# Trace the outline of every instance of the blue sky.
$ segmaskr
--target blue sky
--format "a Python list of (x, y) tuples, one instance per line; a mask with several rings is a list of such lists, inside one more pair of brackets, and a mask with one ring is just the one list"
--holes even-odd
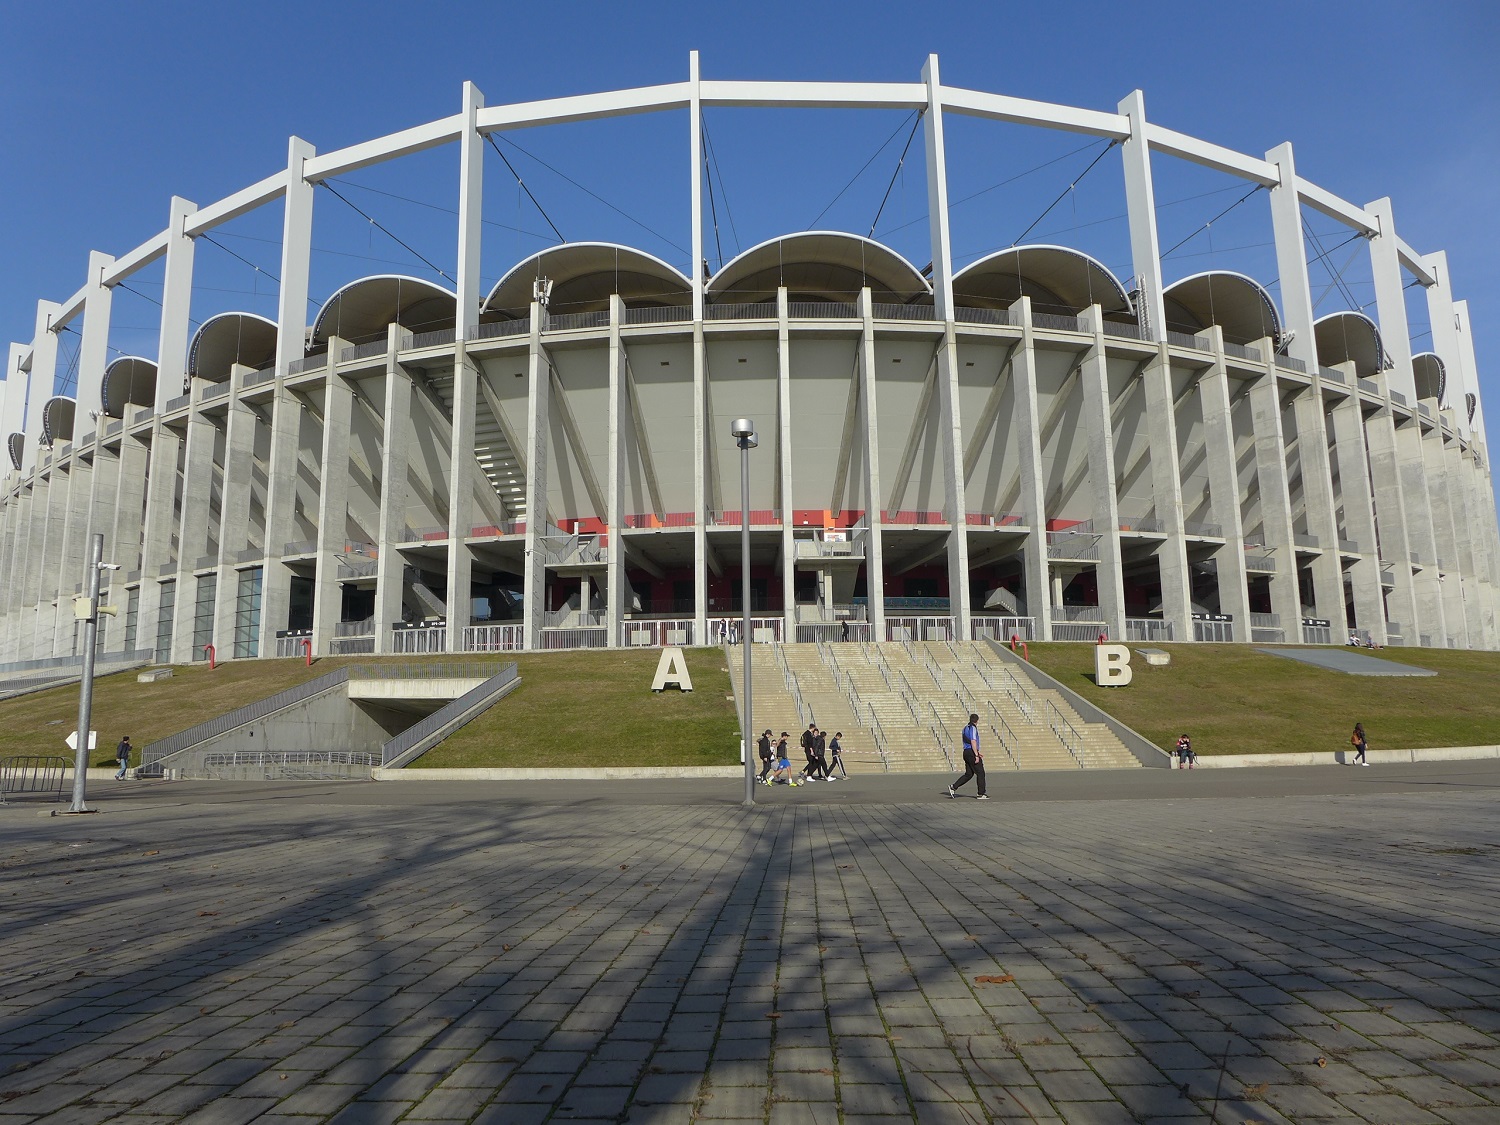
[[(30, 339), (37, 298), (63, 299), (81, 285), (89, 249), (122, 254), (162, 228), (172, 193), (205, 205), (277, 169), (293, 132), (326, 151), (456, 111), (463, 79), (474, 79), (490, 104), (681, 79), (695, 47), (707, 78), (916, 80), (927, 52), (939, 53), (946, 83), (1105, 110), (1140, 86), (1153, 121), (1256, 155), (1291, 139), (1302, 174), (1357, 204), (1390, 195), (1401, 235), (1420, 252), (1447, 249), (1457, 296), (1471, 301), (1487, 402), (1500, 420), (1500, 237), (1488, 212), (1500, 174), (1500, 9), (1486, 3), (1008, 4), (505, 5), (360, 3), (101, 4), (12, 5), (4, 17), (8, 54), (0, 75), (0, 329), (8, 340)], [(706, 241), (713, 263), (765, 238), (814, 225), (875, 233), (920, 265), (928, 261), (920, 135), (897, 171), (912, 117), (902, 113), (709, 110), (718, 228)], [(546, 212), (539, 213), (492, 150), (487, 158), (485, 282), (556, 237), (625, 241), (687, 268), (689, 175), (685, 112), (519, 133), (501, 146)], [(958, 119), (949, 128), (953, 242), (960, 263), (1009, 244), (1055, 203), (1027, 237), (1086, 249), (1125, 277), (1130, 272), (1117, 152), (1077, 179), (1104, 146), (1073, 135)], [(343, 283), (370, 272), (453, 273), (456, 156), (444, 149), (354, 174), (316, 198), (312, 295), (318, 302)], [(1273, 286), (1276, 275), (1265, 196), (1228, 177), (1158, 156), (1155, 165), (1160, 228), (1167, 280), (1210, 268), (1240, 269)], [(274, 313), (280, 205), (233, 222), (197, 247), (195, 319), (232, 309)], [(1319, 314), (1373, 300), (1365, 246), (1327, 218), (1307, 215), (1348, 289), (1315, 262), (1311, 273)], [(112, 348), (154, 354), (159, 265), (116, 294)], [(1414, 350), (1430, 348), (1425, 302), (1408, 290)], [(77, 341), (63, 337), (63, 370)], [(367, 212), (409, 251), (350, 207)]]

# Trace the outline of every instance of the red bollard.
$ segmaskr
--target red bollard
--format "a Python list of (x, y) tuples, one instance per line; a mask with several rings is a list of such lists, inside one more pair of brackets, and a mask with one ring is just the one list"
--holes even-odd
[(307, 666), (311, 667), (312, 663), (312, 643), (310, 639), (306, 639), (302, 641), (305, 652), (305, 658)]
[(1101, 646), (1107, 643), (1107, 633), (1101, 632), (1096, 643)]
[(216, 653), (215, 646), (211, 644), (203, 645), (204, 650), (208, 655), (210, 670), (216, 669)]
[(1029, 663), (1029, 650), (1026, 642), (1022, 641), (1021, 644), (1021, 649), (1024, 660)]

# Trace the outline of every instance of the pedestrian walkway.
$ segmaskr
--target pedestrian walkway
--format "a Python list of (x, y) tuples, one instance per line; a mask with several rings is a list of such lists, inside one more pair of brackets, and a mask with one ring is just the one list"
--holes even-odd
[(845, 784), (759, 792), (763, 805), (744, 811), (735, 782), (461, 785), (128, 783), (95, 786), (98, 815), (48, 818), (37, 803), (0, 808), (0, 959), (0, 1125), (177, 1122), (684, 1122), (1235, 1122), (1495, 1123), (1500, 1108), (1500, 832), (1494, 817), (1500, 762), (1375, 769), (1014, 774), (993, 782), (994, 802), (943, 799), (938, 775), (857, 777)]

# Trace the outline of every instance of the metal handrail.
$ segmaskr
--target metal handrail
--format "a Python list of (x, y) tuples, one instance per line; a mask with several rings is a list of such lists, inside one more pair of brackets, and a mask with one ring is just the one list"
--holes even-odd
[(328, 673), (179, 732), (145, 746), (142, 752), (143, 769), (185, 749), (237, 727), (260, 719), (310, 697), (345, 683), (350, 678), (350, 669), (346, 667)]
[(456, 729), (464, 725), (477, 707), (502, 690), (507, 689), (519, 679), (517, 663), (511, 662), (477, 686), (439, 709), (384, 744), (381, 751), (381, 762), (383, 766), (403, 765), (405, 759), (414, 758), (424, 751), (423, 743), (449, 728)]
[(1084, 767), (1083, 756), (1083, 741), (1081, 735), (1052, 700), (1044, 698), (1041, 702), (1045, 703), (1050, 713), (1048, 724), (1080, 769)]

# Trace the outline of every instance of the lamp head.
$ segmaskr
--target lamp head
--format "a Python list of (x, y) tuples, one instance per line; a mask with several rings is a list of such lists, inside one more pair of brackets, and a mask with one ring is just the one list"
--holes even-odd
[(745, 438), (753, 438), (755, 434), (753, 422), (747, 418), (737, 418), (732, 423), (731, 430), (732, 436), (738, 439)]

